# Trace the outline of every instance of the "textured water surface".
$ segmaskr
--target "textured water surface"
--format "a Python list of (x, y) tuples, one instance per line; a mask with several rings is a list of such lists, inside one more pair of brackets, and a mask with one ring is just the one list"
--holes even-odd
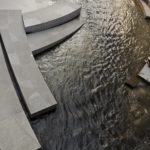
[(85, 25), (73, 36), (60, 45), (36, 57), (37, 62), (42, 73), (49, 87), (53, 93), (58, 103), (57, 109), (52, 113), (46, 115), (32, 122), (32, 125), (44, 150), (150, 150), (150, 117), (149, 113), (150, 99), (150, 88), (147, 86), (142, 86), (132, 90), (128, 89), (124, 84), (126, 80), (132, 75), (139, 72), (144, 60), (149, 55), (150, 41), (150, 22), (145, 20), (141, 9), (139, 6), (137, 1), (127, 0), (79, 0), (77, 1), (82, 7), (81, 19), (85, 21)]

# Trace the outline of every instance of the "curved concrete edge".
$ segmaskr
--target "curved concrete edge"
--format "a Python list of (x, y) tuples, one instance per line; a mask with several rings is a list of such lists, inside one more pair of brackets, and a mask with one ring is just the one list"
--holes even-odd
[[(14, 81), (15, 81), (17, 90), (20, 95), (21, 100), (25, 101), (26, 107), (27, 107), (31, 118), (34, 118), (47, 112), (55, 108), (57, 103), (54, 97), (46, 83), (42, 75), (39, 70), (37, 65), (33, 57), (32, 53), (28, 44), (27, 38), (25, 33), (23, 24), (22, 19), (22, 14), (16, 11), (9, 11), (7, 15), (7, 11), (0, 11), (0, 29), (1, 35), (4, 43), (7, 59), (8, 57), (7, 61), (10, 65), (11, 70)], [(13, 14), (9, 16), (9, 14)], [(8, 23), (9, 20), (9, 25)]]
[(142, 0), (139, 0), (140, 4), (140, 6), (141, 6), (144, 13), (146, 19), (150, 19), (150, 9), (148, 5)]
[(80, 15), (81, 7), (76, 4), (68, 2), (60, 1), (61, 2), (56, 2), (54, 5), (46, 7), (47, 8), (42, 8), (38, 10), (30, 12), (23, 14), (23, 18), (24, 22), (25, 30), (27, 33), (31, 33), (40, 31), (48, 29), (60, 25), (69, 21)]
[(84, 23), (81, 21), (77, 19), (76, 19), (67, 23), (51, 29), (39, 32), (28, 34), (27, 37), (30, 48), (32, 51), (33, 55), (39, 54), (40, 53), (58, 44), (74, 33), (79, 29), (81, 28)]
[(19, 100), (15, 87), (12, 81), (8, 63), (6, 58), (4, 44), (1, 35), (0, 36), (0, 62), (1, 66), (0, 68), (1, 72), (0, 77), (0, 123), (0, 149), (3, 150), (39, 150), (41, 147), (35, 135), (24, 112)]

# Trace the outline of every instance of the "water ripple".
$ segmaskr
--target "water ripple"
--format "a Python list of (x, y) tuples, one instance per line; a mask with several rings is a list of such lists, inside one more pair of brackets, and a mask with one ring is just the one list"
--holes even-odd
[(117, 150), (144, 149), (148, 150), (150, 142), (149, 135), (145, 134), (149, 129), (149, 112), (146, 106), (148, 100), (142, 101), (148, 95), (144, 94), (142, 99), (138, 100), (139, 95), (136, 94), (139, 89), (132, 91), (128, 90), (124, 85), (126, 79), (131, 75), (139, 71), (143, 63), (142, 63), (149, 53), (150, 39), (150, 26), (149, 22), (145, 21), (141, 9), (137, 3), (137, 1), (127, 0), (82, 0), (77, 1), (82, 5), (83, 9), (82, 8), (81, 18), (86, 21), (84, 27), (68, 40), (64, 43), (37, 57), (37, 62), (42, 73), (47, 83), (59, 103), (55, 112), (46, 115), (39, 119), (32, 122), (33, 127), (44, 149), (45, 150)]

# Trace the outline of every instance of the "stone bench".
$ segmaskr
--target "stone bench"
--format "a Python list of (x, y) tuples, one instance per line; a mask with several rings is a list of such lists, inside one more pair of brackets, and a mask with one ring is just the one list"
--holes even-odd
[(17, 84), (17, 88), (20, 93), (21, 93), (22, 97), (29, 111), (30, 117), (32, 118), (42, 114), (49, 111), (50, 110), (55, 108), (57, 103), (45, 82), (32, 55), (32, 53), (28, 44), (27, 38), (25, 33), (23, 24), (21, 11), (6, 11), (0, 10), (0, 30), (2, 38), (4, 42), (5, 47), (9, 62)]
[[(35, 136), (35, 135), (29, 123), (21, 105), (15, 88), (13, 85), (13, 81), (11, 77), (10, 71), (10, 67), (6, 62), (7, 58), (3, 41), (0, 35), (0, 149), (3, 150), (35, 150), (40, 149), (40, 145), (38, 141)], [(10, 15), (8, 11), (6, 13), (8, 16), (8, 18), (13, 16), (16, 14)]]
[(71, 21), (62, 25), (44, 31), (33, 33), (27, 35), (28, 43), (33, 54), (34, 55), (38, 54), (48, 49), (49, 48), (58, 44), (71, 35), (79, 29), (83, 24), (84, 23), (78, 20), (79, 19), (75, 19)]
[(63, 1), (58, 1), (60, 2), (56, 2), (54, 5), (45, 7), (45, 8), (38, 9), (34, 11), (28, 12), (23, 14), (23, 17), (25, 29), (27, 33), (33, 32), (37, 32), (39, 31), (48, 29), (65, 23), (71, 20), (80, 15), (81, 7), (74, 3), (67, 2)]

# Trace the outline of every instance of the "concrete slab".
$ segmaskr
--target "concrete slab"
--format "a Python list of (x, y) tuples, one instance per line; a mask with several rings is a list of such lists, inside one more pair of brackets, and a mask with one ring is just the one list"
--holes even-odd
[(36, 150), (40, 148), (40, 144), (39, 144), (31, 127), (25, 115), (22, 107), (20, 103), (15, 90), (12, 82), (10, 76), (4, 57), (1, 40), (0, 41), (0, 65), (1, 63), (0, 72), (0, 120), (0, 149), (3, 150)]
[(53, 3), (53, 1), (51, 0), (0, 0), (0, 9), (4, 9), (15, 10), (17, 9), (22, 10), (23, 14), (24, 13), (36, 10), (40, 8), (46, 7), (52, 5)]
[(18, 89), (21, 93), (23, 97), (29, 111), (30, 115), (31, 118), (35, 117), (52, 109), (57, 105), (56, 101), (45, 82), (32, 55), (31, 51), (28, 45), (27, 38), (24, 30), (22, 18), (21, 11), (4, 11), (0, 10), (0, 30), (2, 38), (3, 39), (7, 54), (15, 77), (18, 85)]
[(35, 0), (12, 0), (14, 1), (10, 0), (0, 0), (0, 9), (11, 9), (9, 10), (18, 9), (24, 10), (22, 11), (25, 12), (32, 11), (36, 9), (36, 5)]
[(150, 8), (143, 0), (139, 0), (140, 4), (140, 5), (142, 8), (146, 19), (149, 19), (150, 17)]
[(54, 5), (46, 7), (30, 12), (23, 14), (23, 18), (26, 32), (28, 33), (33, 32), (35, 32), (48, 29), (62, 24), (67, 22), (80, 15), (80, 13), (81, 7), (77, 5), (74, 3), (67, 2), (63, 1), (59, 1), (54, 4)]
[(27, 37), (29, 45), (34, 55), (38, 54), (51, 47), (56, 45), (61, 42), (68, 37), (78, 30), (83, 24), (83, 22), (78, 20), (79, 19), (75, 19), (67, 23), (56, 27), (51, 29), (46, 30), (39, 32), (28, 34)]
[(143, 68), (138, 75), (146, 81), (150, 83), (150, 69), (148, 65), (149, 64), (145, 64)]

